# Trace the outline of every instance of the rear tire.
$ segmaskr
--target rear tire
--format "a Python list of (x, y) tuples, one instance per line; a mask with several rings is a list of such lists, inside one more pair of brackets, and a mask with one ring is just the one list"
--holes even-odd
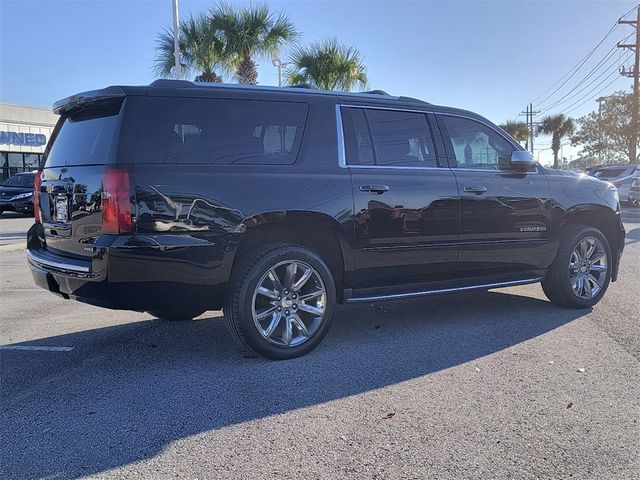
[(611, 267), (612, 257), (609, 243), (601, 231), (591, 226), (569, 225), (564, 233), (555, 259), (542, 282), (542, 287), (545, 294), (550, 301), (561, 306), (578, 309), (589, 308), (598, 303), (608, 288), (611, 277)]
[(302, 246), (286, 244), (272, 244), (249, 254), (234, 268), (227, 301), (224, 310), (227, 328), (234, 338), (243, 346), (265, 357), (280, 360), (298, 357), (310, 352), (323, 340), (330, 326), (336, 301), (336, 287), (331, 273), (325, 262), (314, 252)]
[(173, 321), (188, 321), (193, 319), (203, 314), (207, 310), (197, 309), (166, 309), (150, 310), (146, 312), (157, 318), (162, 320)]

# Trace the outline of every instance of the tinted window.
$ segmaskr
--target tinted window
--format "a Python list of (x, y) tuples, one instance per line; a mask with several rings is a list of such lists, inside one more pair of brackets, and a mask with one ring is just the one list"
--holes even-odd
[(497, 132), (481, 123), (470, 119), (448, 116), (441, 116), (449, 135), (458, 168), (508, 168), (510, 165), (511, 153), (515, 150), (514, 146)]
[(146, 99), (137, 149), (136, 162), (145, 163), (198, 163), (221, 164), (291, 164), (295, 162), (301, 141), (307, 114), (307, 105), (302, 103), (240, 100), (181, 98), (151, 98)]
[(342, 113), (343, 115), (343, 122), (345, 133), (345, 146), (347, 158), (347, 163), (351, 165), (374, 165), (374, 154), (364, 109), (351, 108), (344, 108)]
[(432, 167), (438, 166), (425, 114), (395, 111), (377, 110), (367, 110), (367, 116), (372, 134), (377, 166), (389, 166)]
[(621, 176), (627, 173), (627, 167), (623, 167), (619, 168), (611, 168), (599, 169), (595, 171), (592, 175), (595, 177), (604, 179), (611, 178), (616, 178)]
[(34, 184), (34, 174), (26, 174), (22, 175), (16, 175), (12, 177), (5, 181), (2, 185), (5, 186), (16, 187), (33, 188)]
[(45, 167), (52, 167), (78, 165), (99, 165), (108, 163), (114, 144), (122, 100), (110, 101), (104, 102), (97, 102), (67, 114), (60, 119), (61, 125), (55, 134), (54, 140), (46, 159)]

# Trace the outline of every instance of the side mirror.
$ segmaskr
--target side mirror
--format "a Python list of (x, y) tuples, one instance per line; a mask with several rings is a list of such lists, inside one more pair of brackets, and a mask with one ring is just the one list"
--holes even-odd
[(533, 156), (529, 151), (523, 150), (516, 150), (512, 152), (510, 162), (512, 167), (519, 168), (525, 168), (533, 166), (536, 164), (535, 158)]

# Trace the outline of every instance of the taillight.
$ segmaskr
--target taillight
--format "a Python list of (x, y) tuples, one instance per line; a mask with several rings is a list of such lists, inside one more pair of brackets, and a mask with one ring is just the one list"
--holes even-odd
[(38, 170), (36, 174), (34, 180), (34, 192), (33, 197), (34, 213), (34, 217), (35, 223), (41, 223), (40, 200), (40, 191), (42, 179), (42, 171)]
[(102, 229), (103, 233), (117, 234), (132, 232), (131, 199), (130, 201), (131, 193), (130, 178), (128, 170), (120, 167), (107, 167), (103, 175), (102, 208)]

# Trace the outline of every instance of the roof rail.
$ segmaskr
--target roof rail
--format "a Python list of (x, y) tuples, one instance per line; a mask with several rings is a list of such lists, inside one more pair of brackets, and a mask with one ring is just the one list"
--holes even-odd
[(414, 102), (426, 104), (430, 104), (430, 103), (423, 100), (412, 97), (406, 96), (399, 96), (398, 99), (399, 101), (410, 102)]
[(366, 91), (360, 93), (379, 95), (390, 96), (390, 94), (383, 90), (379, 89), (375, 89), (374, 90)]
[(153, 82), (148, 86), (153, 87), (192, 87), (194, 86), (193, 82), (186, 80), (164, 79), (158, 79)]
[(301, 84), (297, 84), (288, 86), (291, 88), (295, 88), (312, 89), (317, 89), (317, 87), (307, 83), (303, 83)]

